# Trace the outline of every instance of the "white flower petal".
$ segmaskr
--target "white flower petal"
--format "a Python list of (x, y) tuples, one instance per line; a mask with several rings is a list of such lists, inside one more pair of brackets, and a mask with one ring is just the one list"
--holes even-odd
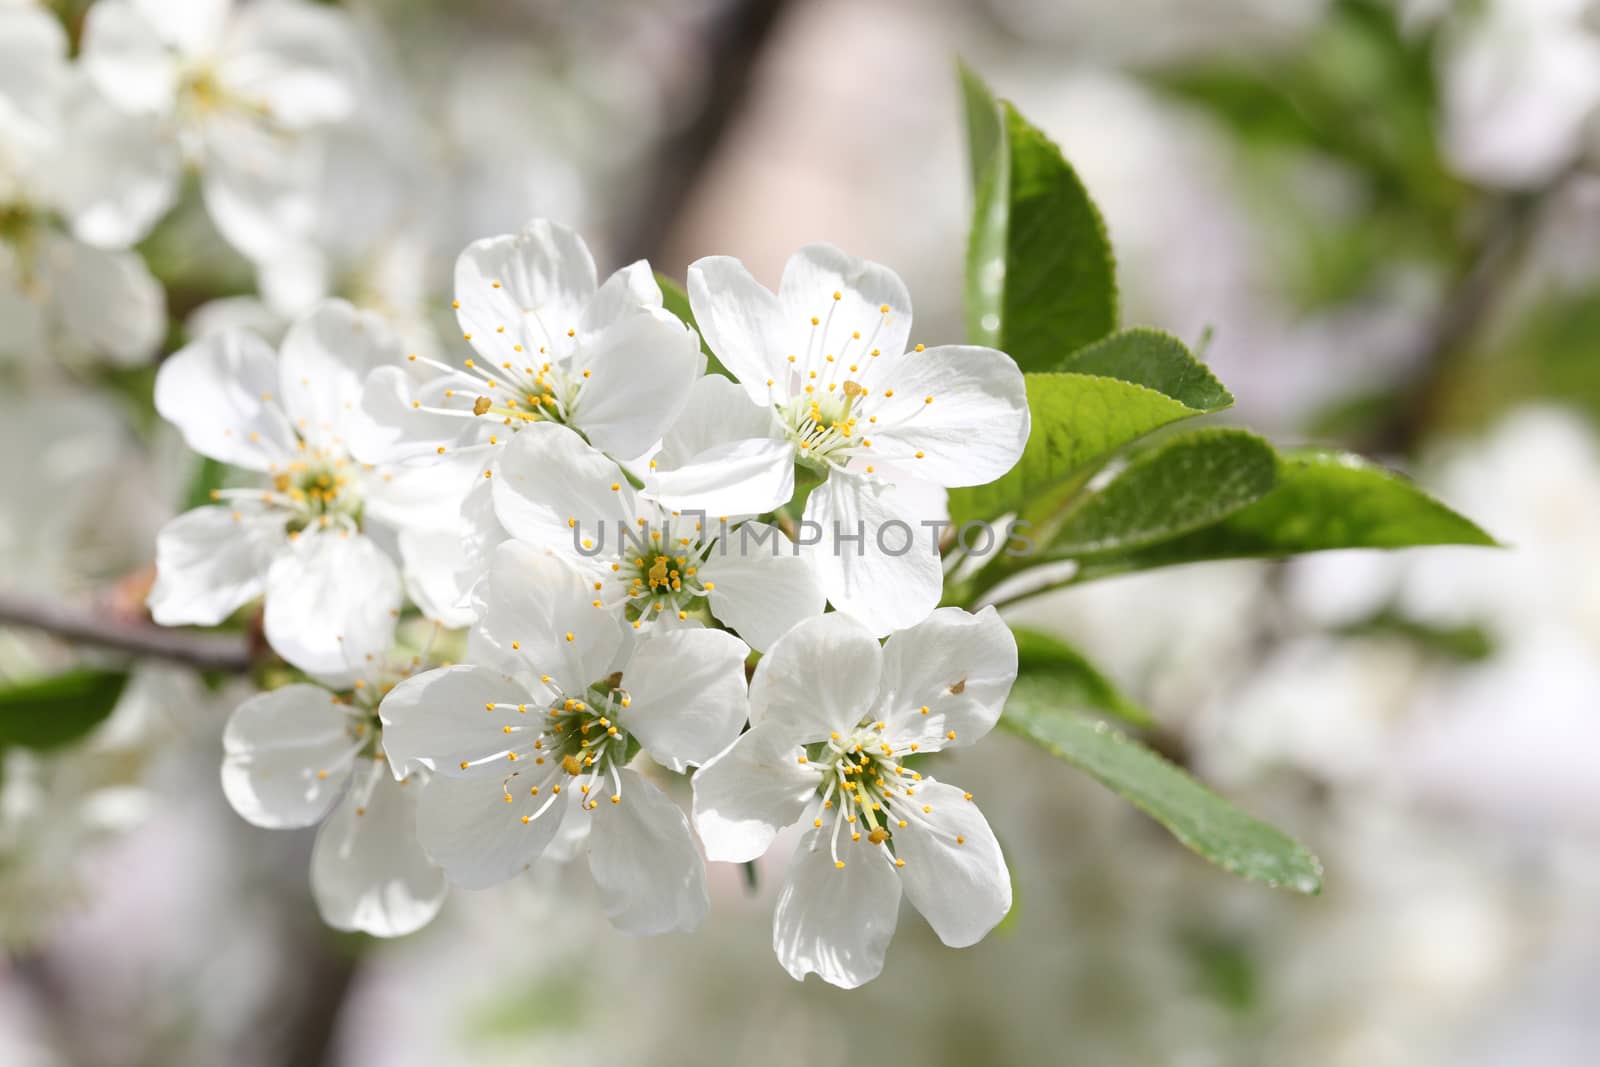
[(535, 219), (516, 236), (506, 235), (483, 239), (470, 244), (458, 258), (455, 269), (455, 295), (458, 323), (480, 354), (498, 364), (514, 355), (509, 346), (520, 342), (529, 353), (546, 347), (552, 354), (566, 351), (565, 331), (579, 326), (585, 306), (597, 290), (596, 270), (587, 246), (574, 231), (547, 220)]
[(296, 684), (259, 694), (240, 705), (231, 716), (223, 734), (224, 758), (221, 774), (223, 790), (237, 814), (256, 826), (278, 829), (313, 825), (328, 813), (346, 785), (359, 741), (349, 733), (347, 711), (328, 691), (314, 685)]
[(709, 909), (704, 863), (696, 847), (685, 815), (667, 796), (635, 771), (622, 769), (620, 802), (613, 804), (605, 797), (593, 811), (589, 845), (589, 865), (603, 906), (614, 927), (624, 932), (641, 936), (676, 931), (689, 932), (698, 927)]
[(694, 509), (716, 516), (758, 515), (773, 510), (793, 496), (795, 450), (793, 444), (778, 434), (770, 408), (753, 403), (738, 384), (717, 374), (696, 379), (682, 413), (663, 437), (661, 449), (655, 454), (647, 491), (665, 506), (675, 510)]
[(461, 513), (467, 496), (488, 479), (483, 478), (484, 458), (482, 454), (447, 454), (436, 463), (382, 470), (363, 478), (363, 515), (365, 520), (395, 529), (458, 531), (461, 527)]
[(347, 427), (361, 402), (363, 387), (370, 372), (400, 359), (400, 345), (395, 333), (379, 314), (358, 310), (344, 300), (325, 300), (290, 328), (282, 345), (280, 361), (280, 386), (282, 403), (301, 435), (313, 446), (346, 448)]
[(878, 636), (916, 623), (937, 607), (943, 588), (942, 562), (934, 546), (935, 532), (921, 523), (930, 520), (906, 507), (893, 487), (866, 475), (835, 469), (808, 497), (803, 519), (821, 530), (821, 540), (812, 550), (812, 559), (827, 597), (836, 609), (851, 614)]
[(585, 578), (563, 561), (527, 545), (509, 542), (496, 548), (484, 589), (479, 625), (473, 635), (505, 662), (519, 662), (533, 676), (548, 675), (570, 696), (581, 696), (590, 685), (609, 675), (624, 641), (623, 624), (615, 613), (592, 606), (593, 593)]
[(750, 438), (713, 446), (678, 468), (663, 471), (659, 463), (648, 486), (652, 495), (665, 507), (677, 511), (694, 510), (714, 517), (756, 515), (775, 510), (794, 495), (795, 445), (785, 440), (769, 438)]
[[(314, 138), (276, 138), (246, 115), (221, 113), (206, 124), (202, 132), (201, 194), (209, 217), (225, 240), (254, 263), (308, 262), (308, 247), (319, 226), (318, 178), (324, 154), (322, 145)], [(262, 276), (273, 285), (262, 294), (272, 300), (282, 283), (298, 279)], [(296, 302), (305, 298), (297, 285), (282, 291)], [(278, 311), (293, 315), (302, 309), (297, 306), (279, 306)]]
[(593, 541), (596, 553), (586, 566), (598, 566), (602, 554), (608, 559), (617, 554), (603, 546), (616, 544), (619, 523), (632, 523), (640, 514), (633, 489), (618, 465), (566, 427), (539, 421), (518, 432), (502, 452), (495, 477), (490, 479), (495, 511), (502, 526), (514, 539), (584, 562), (584, 541)]
[(243, 331), (225, 331), (186, 345), (162, 363), (155, 382), (154, 401), (159, 414), (176, 426), (191, 449), (216, 460), (250, 470), (265, 471), (293, 456), (296, 440), (274, 398), (278, 388), (277, 359), (271, 348), (259, 338)]
[(289, 326), (288, 322), (257, 296), (241, 295), (210, 300), (193, 311), (184, 322), (184, 331), (190, 338), (199, 339), (231, 330), (245, 330), (273, 343), (279, 342)]
[(473, 419), (464, 416), (440, 414), (428, 408), (448, 407), (446, 391), (474, 396), (481, 392), (482, 382), (463, 374), (435, 375), (430, 379), (417, 378), (400, 366), (381, 366), (371, 372), (362, 390), (359, 412), (348, 424), (350, 453), (363, 463), (394, 464), (437, 460), (443, 447), (447, 456), (460, 446), (475, 441), (481, 429)]
[(738, 383), (721, 375), (705, 375), (695, 381), (684, 411), (663, 439), (662, 448), (656, 457), (660, 465), (678, 466), (691, 460), (696, 455), (716, 446), (748, 438), (769, 437), (775, 432), (775, 423), (769, 405), (752, 401)]
[(102, 356), (124, 366), (146, 362), (166, 335), (165, 292), (136, 252), (99, 249), (67, 237), (49, 240), (40, 258), (40, 279), (52, 303), (51, 313), (66, 343), (74, 349)]
[(778, 298), (759, 283), (738, 260), (724, 255), (699, 259), (688, 267), (687, 289), (694, 318), (710, 349), (741, 384), (752, 401), (764, 406), (770, 403), (771, 393), (766, 381), (773, 378), (782, 387), (789, 373), (785, 357), (791, 331), (787, 329)]
[(45, 149), (59, 134), (61, 123), (57, 108), (60, 89), (68, 77), (67, 36), (59, 20), (50, 11), (24, 5), (0, 6), (0, 147), (32, 157), (34, 151)]
[(157, 119), (130, 116), (110, 105), (87, 80), (79, 80), (65, 98), (65, 123), (72, 131), (53, 158), (50, 167), (51, 197), (71, 219), (74, 236), (94, 246), (123, 249), (142, 239), (173, 204), (179, 191), (180, 161), (177, 143)]
[(831, 828), (810, 830), (802, 839), (792, 859), (774, 916), (773, 946), (779, 962), (792, 977), (802, 981), (808, 973), (817, 973), (826, 983), (851, 990), (878, 976), (898, 919), (901, 884), (885, 851), (864, 841), (852, 842), (848, 834), (840, 834), (838, 854), (845, 867), (838, 868), (829, 847)]
[(647, 262), (641, 259), (617, 270), (602, 284), (585, 306), (578, 327), (578, 333), (585, 338), (608, 327), (616, 321), (639, 312), (641, 308), (660, 308), (663, 302), (661, 291)]
[(684, 407), (701, 365), (698, 341), (693, 332), (665, 311), (633, 315), (594, 335), (574, 356), (573, 371), (587, 375), (571, 416), (572, 424), (583, 432), (595, 446), (622, 459), (634, 459), (656, 444)]
[(266, 572), (283, 541), (283, 517), (254, 511), (232, 511), (225, 507), (201, 507), (170, 520), (158, 534), (156, 552), (157, 580), (147, 600), (154, 620), (161, 625), (215, 625), (262, 592)]
[(622, 685), (630, 697), (630, 707), (618, 713), (624, 728), (638, 738), (653, 758), (678, 772), (687, 765), (704, 763), (732, 742), (747, 719), (748, 703), (744, 664), (750, 648), (742, 641), (727, 632), (704, 629), (664, 631), (653, 629), (637, 640), (623, 670)]
[(970, 346), (943, 346), (905, 354), (886, 381), (896, 394), (886, 400), (882, 386), (876, 389), (874, 452), (905, 466), (923, 481), (946, 487), (982, 485), (1001, 477), (1018, 462), (1029, 435), (1030, 420), (1023, 375), (1011, 357), (993, 349)]
[(360, 58), (366, 53), (348, 17), (341, 11), (310, 3), (275, 0), (242, 5), (230, 22), (216, 65), (216, 76), (224, 90), (265, 110), (276, 124), (294, 129), (342, 121), (354, 112), (363, 75)]
[[(520, 873), (547, 848), (559, 831), (569, 806), (557, 801), (536, 818), (522, 821), (536, 810), (519, 775), (502, 786), (499, 774), (492, 777), (467, 778), (435, 777), (422, 787), (417, 799), (417, 838), (430, 858), (444, 868), (448, 881), (467, 889), (488, 888)], [(520, 803), (505, 802), (510, 789), (517, 789)]]
[(914, 813), (906, 827), (894, 830), (893, 843), (897, 857), (905, 862), (898, 870), (907, 896), (948, 947), (967, 947), (981, 940), (1011, 910), (1012, 894), (1010, 875), (998, 842), (980, 810), (960, 789), (925, 777), (917, 789), (917, 800), (932, 811)]
[(214, 50), (222, 40), (225, 26), (236, 0), (133, 0), (133, 5), (146, 19), (152, 29), (162, 41), (189, 57), (199, 57)]
[(523, 724), (514, 710), (488, 711), (487, 704), (519, 705), (532, 699), (528, 689), (501, 672), (482, 666), (460, 664), (427, 671), (402, 681), (385, 696), (380, 706), (385, 752), (399, 777), (423, 768), (448, 777), (499, 778), (513, 768), (510, 763), (460, 768), (462, 762), (473, 764), (502, 755), (517, 744), (517, 736), (502, 733), (507, 723)]
[(700, 568), (700, 578), (711, 586), (708, 602), (715, 617), (738, 632), (753, 648), (764, 652), (796, 625), (823, 612), (826, 601), (810, 560), (797, 554), (794, 544), (777, 528), (764, 523), (746, 522), (719, 541)]
[(129, 112), (164, 115), (170, 114), (175, 105), (180, 75), (178, 60), (157, 28), (136, 6), (123, 0), (102, 0), (91, 5), (85, 16), (80, 46), (80, 64), (106, 98)]
[(361, 931), (376, 937), (398, 937), (414, 932), (431, 922), (445, 899), (447, 885), (443, 870), (428, 859), (416, 837), (415, 793), (424, 787), (419, 783), (394, 781), (379, 762), (364, 771), (369, 780), (350, 789), (318, 833), (311, 858), (310, 881), (320, 915), (329, 926), (344, 931)]
[(786, 731), (790, 739), (801, 744), (829, 738), (830, 733), (851, 731), (869, 709), (876, 694), (882, 664), (881, 647), (869, 631), (850, 616), (832, 613), (803, 621), (775, 643), (758, 665), (750, 687), (750, 720), (753, 726), (769, 721)]
[(800, 762), (803, 752), (781, 727), (766, 723), (743, 734), (733, 744), (702, 766), (694, 776), (693, 823), (704, 845), (707, 859), (724, 862), (746, 862), (764, 854), (780, 830), (799, 821), (808, 803), (814, 798), (823, 770)]
[[(827, 354), (862, 354), (878, 348), (884, 360), (893, 360), (908, 347), (912, 320), (912, 307), (909, 293), (898, 275), (887, 267), (848, 255), (832, 245), (821, 243), (804, 246), (788, 259), (779, 288), (779, 301), (789, 334), (807, 342), (803, 347), (791, 341), (802, 361), (820, 371)], [(819, 319), (818, 325), (811, 327), (811, 318)]]
[(402, 595), (400, 576), (394, 562), (367, 537), (331, 530), (310, 530), (278, 554), (267, 571), (264, 634), (274, 650), (292, 665), (332, 683), (350, 680), (366, 654), (384, 654), (390, 646)]
[(448, 629), (458, 629), (469, 626), (476, 621), (476, 612), (471, 600), (471, 592), (482, 572), (475, 558), (463, 551), (462, 537), (458, 530), (401, 529), (397, 538), (406, 592), (425, 617)]
[(987, 734), (998, 720), (1017, 674), (1017, 646), (1012, 632), (991, 606), (973, 615), (955, 606), (938, 609), (920, 623), (891, 635), (883, 646), (884, 665), (878, 702), (888, 723), (889, 740), (897, 749), (914, 741), (927, 750), (968, 746)]

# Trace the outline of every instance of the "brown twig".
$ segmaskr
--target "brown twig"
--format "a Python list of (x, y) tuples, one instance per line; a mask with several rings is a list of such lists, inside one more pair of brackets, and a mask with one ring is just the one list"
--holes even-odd
[(661, 142), (652, 172), (648, 195), (641, 200), (627, 223), (620, 227), (618, 252), (625, 263), (642, 257), (658, 263), (669, 235), (708, 163), (745, 102), (754, 68), (785, 5), (785, 0), (730, 0), (707, 19), (699, 34), (705, 58), (703, 96), (697, 115)]
[(1479, 329), (1489, 322), (1515, 277), (1550, 205), (1575, 177), (1589, 169), (1588, 161), (1581, 159), (1535, 190), (1503, 196), (1494, 204), (1479, 237), (1470, 250), (1461, 269), (1422, 334), (1413, 364), (1417, 369), (1385, 419), (1356, 444), (1360, 451), (1378, 454), (1404, 455), (1413, 451), (1435, 422), (1442, 393), (1461, 360), (1471, 351)]
[(19, 626), (39, 630), (69, 641), (175, 662), (202, 670), (238, 674), (249, 673), (254, 661), (248, 638), (163, 628), (141, 620), (127, 619), (118, 615), (10, 593), (0, 593), (0, 625)]

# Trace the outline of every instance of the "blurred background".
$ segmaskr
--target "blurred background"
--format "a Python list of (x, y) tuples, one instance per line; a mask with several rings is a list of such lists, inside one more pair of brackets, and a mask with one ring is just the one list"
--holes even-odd
[[(1306, 900), (1230, 879), (1095, 784), (1009, 735), (953, 756), (952, 777), (983, 797), (1017, 880), (1014, 914), (977, 948), (947, 951), (908, 908), (882, 978), (853, 994), (787, 978), (770, 953), (770, 913), (787, 849), (775, 848), (751, 892), (737, 867), (712, 869), (712, 915), (698, 936), (635, 940), (613, 933), (577, 879), (558, 869), (492, 892), (452, 894), (434, 925), (395, 944), (335, 934), (319, 926), (304, 875), (312, 834), (255, 830), (228, 810), (217, 782), (221, 724), (248, 687), (165, 666), (141, 666), (111, 719), (69, 748), (4, 748), (0, 790), (0, 1061), (8, 1065), (438, 1065), (603, 1059), (651, 1064), (869, 1062), (1220, 1065), (1589, 1065), (1600, 1042), (1600, 426), (1600, 5), (1584, 0), (352, 0), (370, 93), (339, 130), (305, 201), (303, 247), (278, 262), (246, 261), (216, 234), (193, 183), (137, 250), (164, 290), (171, 345), (226, 320), (276, 332), (306, 302), (333, 291), (394, 314), (418, 344), (450, 351), (450, 265), (462, 245), (544, 214), (580, 228), (606, 269), (642, 255), (676, 278), (701, 254), (735, 254), (771, 285), (797, 245), (823, 239), (900, 271), (915, 297), (919, 341), (959, 341), (961, 272), (970, 199), (954, 64), (958, 54), (1061, 145), (1104, 210), (1118, 257), (1126, 323), (1164, 327), (1197, 347), (1240, 401), (1228, 417), (1289, 442), (1337, 442), (1399, 467), (1510, 546), (1206, 565), (1093, 584), (1019, 606), (1013, 617), (1079, 645), (1160, 720), (1160, 745), (1241, 806), (1305, 841), (1327, 865), (1324, 895)], [(184, 505), (195, 461), (147, 406), (153, 364), (0, 356), (0, 619), (23, 597), (123, 616), (141, 610), (156, 528)], [(0, 678), (26, 680), (96, 656), (27, 627), (0, 627)], [(53, 5), (74, 36), (85, 3)]]

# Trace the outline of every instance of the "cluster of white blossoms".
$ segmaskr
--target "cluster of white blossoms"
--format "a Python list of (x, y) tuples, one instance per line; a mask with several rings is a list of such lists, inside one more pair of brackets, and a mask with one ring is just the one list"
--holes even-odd
[[(172, 355), (158, 373), (156, 404), (195, 450), (249, 474), (163, 530), (150, 609), (163, 624), (216, 624), (260, 596), (265, 641), (309, 679), (247, 700), (228, 725), (223, 776), (228, 799), (252, 823), (283, 828), (325, 821), (312, 862), (314, 895), (330, 924), (388, 936), (431, 920), (448, 884), (481, 889), (583, 851), (602, 907), (618, 929), (643, 935), (696, 928), (709, 910), (704, 860), (753, 861), (791, 824), (805, 825), (776, 911), (773, 946), (789, 973), (854, 987), (880, 971), (903, 891), (948, 945), (979, 941), (1010, 909), (1010, 879), (997, 842), (970, 794), (924, 770), (919, 758), (976, 741), (996, 723), (1018, 667), (1015, 640), (995, 612), (937, 608), (943, 576), (936, 538), (885, 537), (890, 525), (921, 532), (928, 489), (992, 481), (1016, 463), (1030, 428), (1022, 376), (1009, 356), (987, 348), (911, 346), (911, 300), (893, 272), (818, 244), (795, 253), (774, 296), (728, 258), (702, 259), (689, 272), (691, 310), (728, 375), (710, 373), (696, 332), (668, 310), (649, 266), (636, 262), (601, 281), (583, 240), (557, 224), (536, 220), (521, 233), (474, 242), (458, 259), (454, 306), (469, 355), (457, 360), (405, 351), (379, 316), (326, 300), (294, 325), (278, 350), (242, 329), (218, 329)], [(466, 630), (460, 663), (393, 646), (408, 603), (439, 632)], [(661, 772), (693, 772), (693, 822), (642, 766), (644, 756)]]
[(135, 247), (178, 204), (185, 171), (195, 173), (207, 216), (223, 238), (267, 277), (274, 265), (300, 255), (315, 222), (313, 193), (344, 124), (355, 117), (368, 77), (359, 35), (346, 13), (307, 0), (98, 0), (84, 14), (72, 57), (66, 27), (45, 5), (0, 2), (0, 357), (34, 361), (44, 353), (132, 365), (148, 361), (166, 334), (165, 296)]

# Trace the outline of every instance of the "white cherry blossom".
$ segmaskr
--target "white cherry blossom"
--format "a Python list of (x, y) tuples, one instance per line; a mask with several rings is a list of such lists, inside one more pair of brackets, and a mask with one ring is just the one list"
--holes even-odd
[(359, 38), (344, 12), (302, 0), (271, 0), (237, 5), (230, 0), (97, 0), (84, 19), (80, 64), (102, 93), (124, 113), (160, 122), (164, 154), (175, 163), (180, 157), (199, 169), (206, 208), (227, 241), (255, 262), (270, 262), (303, 245), (304, 223), (325, 147), (319, 135), (355, 113), (366, 75)]
[[(771, 412), (764, 438), (782, 445), (751, 444), (741, 454), (749, 462), (727, 465), (720, 487), (744, 502), (777, 506), (784, 466), (793, 465), (815, 482), (803, 516), (823, 531), (815, 556), (829, 601), (880, 634), (912, 624), (936, 607), (943, 575), (927, 522), (938, 523), (942, 516), (919, 514), (907, 489), (919, 483), (946, 488), (988, 483), (1008, 471), (1021, 455), (1030, 427), (1023, 377), (1012, 359), (997, 350), (972, 346), (909, 347), (911, 300), (900, 278), (886, 267), (847, 256), (832, 246), (815, 243), (790, 257), (777, 295), (762, 287), (737, 260), (723, 256), (703, 258), (689, 267), (688, 288), (695, 319), (711, 348), (744, 388), (750, 402)], [(699, 491), (716, 481), (716, 466), (687, 460)], [(673, 503), (675, 472), (658, 461), (658, 476)]]
[(836, 612), (802, 623), (779, 641), (759, 664), (751, 684), (751, 730), (699, 770), (694, 779), (694, 820), (709, 859), (741, 863), (763, 855), (781, 829), (803, 820), (811, 823), (795, 852), (774, 916), (774, 948), (781, 964), (797, 980), (812, 972), (838, 987), (855, 988), (880, 973), (903, 891), (947, 946), (964, 947), (980, 941), (1011, 908), (1010, 877), (998, 843), (970, 793), (905, 766), (906, 757), (973, 744), (996, 723), (1017, 672), (1016, 640), (991, 607), (973, 616), (958, 608), (943, 608), (880, 645), (868, 628)]
[[(188, 445), (205, 456), (264, 476), (260, 486), (214, 490), (215, 505), (192, 510), (167, 524), (157, 541), (158, 579), (148, 601), (157, 623), (215, 625), (249, 600), (265, 595), (265, 635), (278, 654), (305, 671), (337, 681), (347, 674), (339, 639), (371, 648), (374, 636), (387, 633), (401, 604), (402, 578), (390, 556), (366, 534), (376, 525), (387, 534), (455, 521), (461, 494), (450, 494), (463, 479), (450, 470), (395, 472), (359, 464), (347, 452), (351, 425), (359, 418), (362, 383), (371, 368), (394, 359), (399, 347), (381, 318), (329, 300), (291, 328), (278, 355), (264, 341), (245, 331), (225, 330), (183, 348), (163, 363), (155, 388), (156, 409), (179, 429)], [(414, 597), (427, 611), (428, 560), (408, 557), (406, 576)]]
[(473, 664), (428, 671), (398, 685), (380, 706), (390, 760), (398, 774), (427, 769), (435, 776), (419, 800), (419, 835), (424, 847), (456, 885), (485, 888), (521, 873), (555, 841), (565, 822), (584, 821), (589, 865), (604, 909), (617, 929), (640, 935), (694, 929), (708, 910), (704, 866), (685, 816), (669, 798), (629, 764), (642, 746), (657, 762), (676, 769), (701, 763), (732, 741), (746, 717), (745, 644), (727, 632), (705, 629), (653, 630), (637, 638), (613, 613), (594, 609), (587, 581), (564, 563), (536, 549), (512, 542), (497, 548), (485, 593), (482, 622), (472, 632), (469, 651)]
[(118, 114), (67, 62), (65, 32), (50, 12), (30, 7), (0, 6), (0, 357), (35, 361), (47, 356), (106, 359), (127, 365), (148, 359), (166, 330), (162, 289), (129, 245), (143, 237), (171, 202), (177, 176), (175, 162), (161, 159), (154, 125)]
[(222, 789), (238, 814), (255, 825), (279, 830), (320, 824), (311, 859), (311, 886), (321, 915), (330, 926), (385, 937), (406, 935), (429, 923), (443, 903), (447, 886), (442, 870), (428, 859), (416, 837), (416, 795), (425, 787), (426, 771), (395, 778), (387, 767), (377, 710), (380, 697), (414, 669), (415, 663), (345, 648), (354, 678), (353, 687), (340, 693), (316, 684), (293, 684), (254, 696), (236, 708), (223, 733)]
[(656, 626), (699, 625), (702, 606), (758, 650), (767, 648), (799, 621), (823, 612), (823, 596), (811, 566), (788, 537), (773, 525), (701, 512), (672, 512), (636, 492), (620, 466), (564, 427), (543, 422), (525, 429), (505, 451), (492, 482), (495, 513), (501, 526), (515, 539), (564, 556), (589, 579), (594, 604), (618, 612), (636, 631)]
[(475, 352), (459, 366), (413, 354), (403, 365), (375, 372), (364, 402), (373, 430), (357, 442), (357, 453), (370, 462), (425, 461), (464, 449), (476, 449), (487, 466), (496, 447), (506, 444), (520, 428), (545, 421), (572, 427), (597, 448), (626, 461), (649, 451), (683, 408), (704, 361), (694, 333), (661, 307), (661, 293), (646, 263), (640, 261), (618, 270), (600, 285), (587, 245), (573, 231), (545, 220), (534, 220), (520, 233), (475, 241), (457, 259), (454, 307), (465, 338)]

